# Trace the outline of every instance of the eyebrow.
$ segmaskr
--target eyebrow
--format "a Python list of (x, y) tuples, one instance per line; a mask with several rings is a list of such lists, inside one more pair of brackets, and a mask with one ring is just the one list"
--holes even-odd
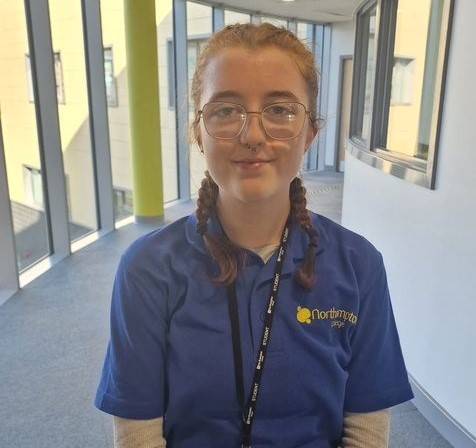
[[(282, 98), (284, 97), (295, 101), (300, 102), (300, 99), (294, 94), (290, 91), (282, 90), (269, 91), (265, 96), (267, 98)], [(231, 90), (226, 90), (224, 91), (218, 92), (214, 94), (210, 97), (209, 102), (223, 99), (228, 98), (243, 98), (238, 92)]]

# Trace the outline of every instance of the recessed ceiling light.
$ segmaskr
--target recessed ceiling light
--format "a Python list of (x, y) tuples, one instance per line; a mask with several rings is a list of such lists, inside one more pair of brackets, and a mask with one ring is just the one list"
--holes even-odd
[(296, 0), (280, 0), (283, 2), (293, 2)]

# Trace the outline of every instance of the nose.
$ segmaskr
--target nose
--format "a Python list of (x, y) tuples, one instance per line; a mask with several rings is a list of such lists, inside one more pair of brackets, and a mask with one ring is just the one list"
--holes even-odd
[(248, 144), (252, 146), (256, 146), (261, 144), (265, 142), (266, 138), (266, 134), (262, 126), (260, 115), (259, 113), (249, 112), (243, 129), (240, 135), (240, 143), (244, 145)]

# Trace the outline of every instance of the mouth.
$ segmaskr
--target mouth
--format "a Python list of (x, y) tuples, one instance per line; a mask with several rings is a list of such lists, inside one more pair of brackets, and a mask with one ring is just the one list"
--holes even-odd
[(245, 160), (234, 161), (233, 163), (235, 164), (242, 169), (248, 170), (251, 169), (255, 169), (260, 168), (264, 166), (273, 162), (273, 160), (253, 159), (243, 159)]

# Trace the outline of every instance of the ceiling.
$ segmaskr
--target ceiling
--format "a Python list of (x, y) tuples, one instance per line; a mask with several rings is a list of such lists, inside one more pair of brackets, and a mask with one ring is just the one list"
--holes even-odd
[(292, 2), (284, 2), (281, 0), (222, 0), (218, 1), (210, 0), (201, 0), (200, 3), (203, 3), (246, 12), (253, 12), (258, 11), (264, 15), (280, 16), (286, 18), (293, 18), (300, 20), (325, 23), (351, 20), (359, 5), (363, 3), (363, 0), (296, 0)]

